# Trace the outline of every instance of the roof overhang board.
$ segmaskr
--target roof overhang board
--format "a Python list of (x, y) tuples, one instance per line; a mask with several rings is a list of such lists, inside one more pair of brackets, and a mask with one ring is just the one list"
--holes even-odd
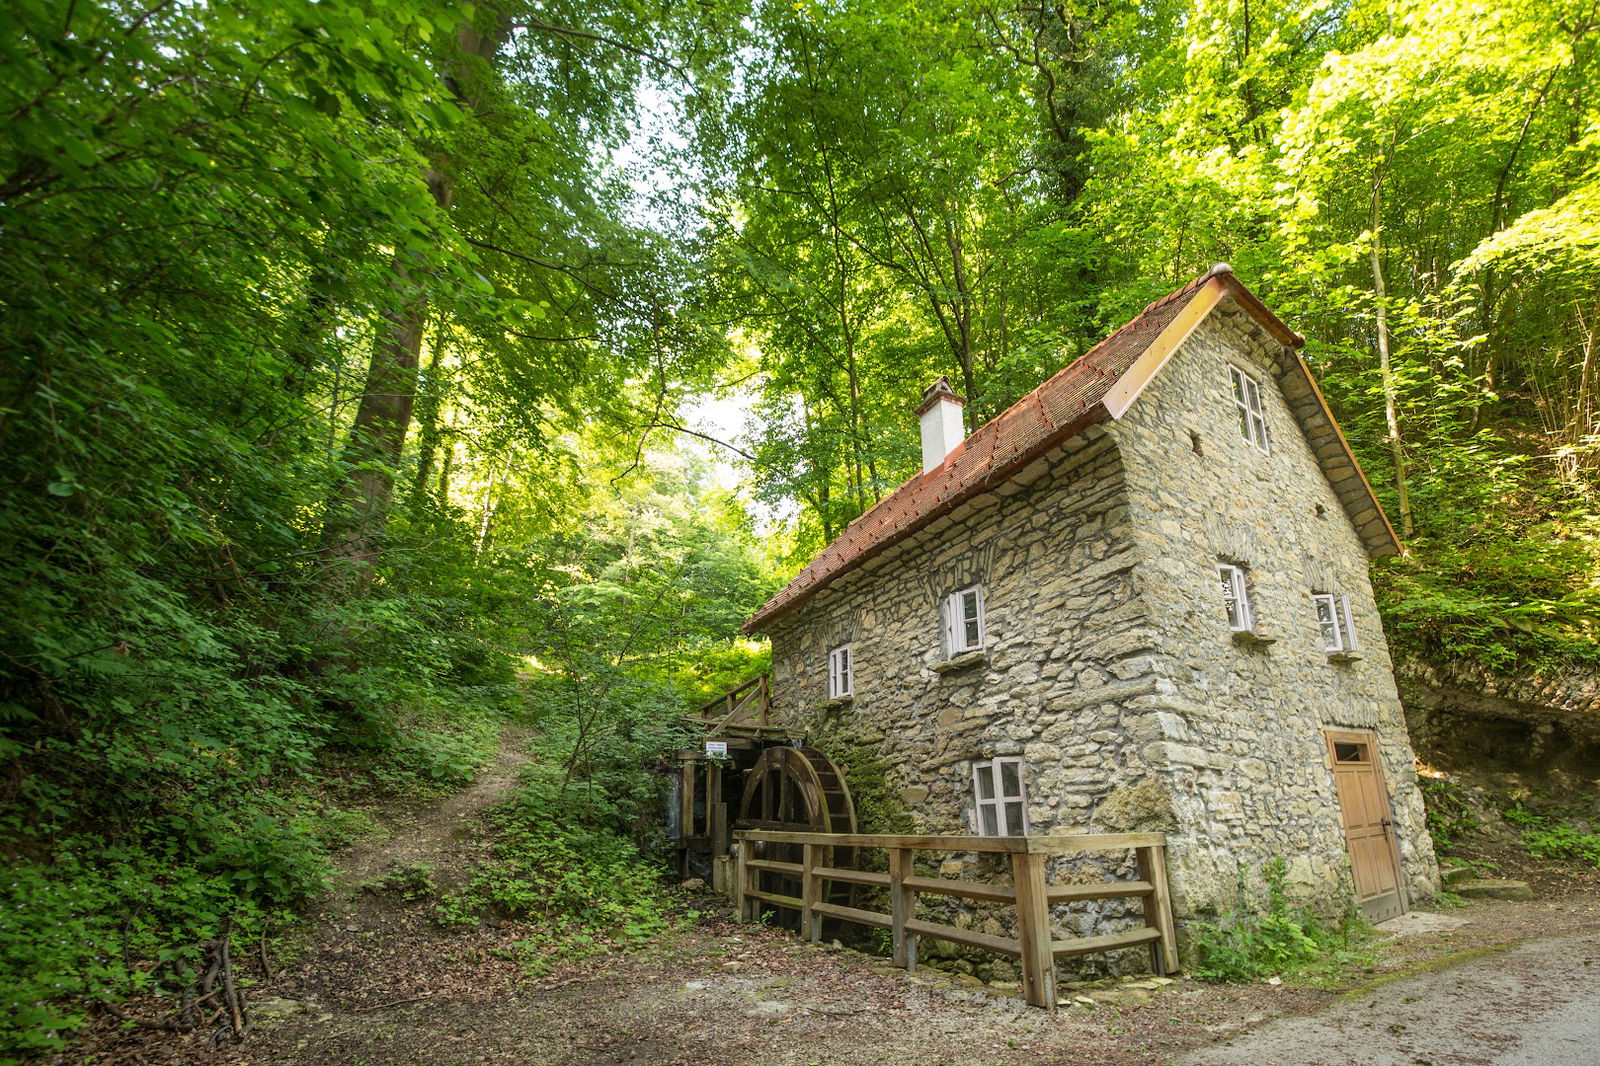
[(1305, 391), (1303, 397), (1290, 397), (1290, 407), (1331, 485), (1344, 507), (1370, 557), (1375, 558), (1404, 554), (1405, 550), (1330, 408), (1314, 376), (1298, 352), (1290, 348), (1284, 353), (1288, 371)]
[(1228, 293), (1228, 287), (1221, 277), (1214, 276), (1200, 288), (1172, 321), (1107, 392), (1102, 402), (1112, 417), (1120, 419), (1131, 405), (1182, 344)]

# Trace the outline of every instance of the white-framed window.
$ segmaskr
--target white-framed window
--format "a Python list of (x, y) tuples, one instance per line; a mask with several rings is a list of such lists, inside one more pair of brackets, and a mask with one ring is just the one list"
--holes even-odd
[(1317, 620), (1325, 651), (1330, 654), (1355, 652), (1356, 648), (1356, 636), (1348, 596), (1328, 593), (1313, 593)]
[(986, 639), (983, 589), (980, 584), (953, 593), (945, 599), (943, 610), (944, 624), (944, 638), (946, 653), (951, 656), (983, 648)]
[(999, 757), (974, 762), (974, 788), (979, 834), (986, 836), (1024, 836), (1028, 835), (1027, 806), (1024, 779), (1024, 760), (1019, 757)]
[(1228, 563), (1219, 563), (1218, 569), (1221, 591), (1226, 608), (1230, 629), (1236, 632), (1248, 632), (1254, 629), (1254, 619), (1249, 597), (1246, 573), (1242, 567)]
[(1255, 378), (1241, 368), (1229, 364), (1234, 400), (1242, 436), (1264, 452), (1269, 452), (1267, 429), (1262, 400), (1261, 386)]
[(853, 696), (853, 644), (846, 643), (829, 651), (828, 694), (830, 699), (846, 698)]

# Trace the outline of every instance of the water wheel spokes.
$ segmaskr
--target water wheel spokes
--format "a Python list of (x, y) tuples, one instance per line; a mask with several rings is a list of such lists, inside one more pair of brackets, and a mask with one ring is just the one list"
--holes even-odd
[[(736, 828), (843, 834), (857, 832), (854, 807), (843, 773), (816, 748), (783, 746), (767, 749), (748, 773)], [(761, 871), (758, 880), (761, 891), (797, 897), (803, 893), (799, 878), (773, 871)], [(759, 857), (780, 862), (801, 862), (803, 845), (768, 843)], [(822, 864), (848, 867), (853, 863), (855, 848), (831, 845), (823, 850)], [(823, 896), (826, 901), (849, 904), (850, 885), (826, 881)]]

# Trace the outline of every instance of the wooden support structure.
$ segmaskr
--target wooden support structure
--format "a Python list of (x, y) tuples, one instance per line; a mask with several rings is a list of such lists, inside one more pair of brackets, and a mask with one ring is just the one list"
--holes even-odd
[[(734, 896), (741, 920), (758, 921), (765, 904), (799, 911), (801, 935), (817, 941), (824, 917), (891, 930), (895, 965), (915, 969), (918, 937), (930, 937), (1019, 959), (1026, 1002), (1052, 1010), (1056, 1008), (1056, 963), (1060, 958), (1150, 945), (1153, 970), (1166, 975), (1180, 970), (1166, 874), (1164, 834), (1151, 833), (1018, 837), (929, 836), (794, 832), (755, 829), (736, 832), (737, 872)], [(1143, 901), (1144, 925), (1129, 930), (1090, 937), (1053, 938), (1050, 906), (1081, 900), (1134, 898)], [(1017, 936), (1002, 936), (916, 918), (916, 900), (922, 893), (1015, 906)], [(1136, 854), (1138, 880), (1050, 886), (1046, 860), (1067, 854), (1131, 850)], [(919, 851), (1010, 855), (1011, 885), (916, 875), (914, 862)], [(827, 901), (826, 882), (880, 887), (888, 890), (889, 913)], [(888, 872), (864, 871), (833, 865), (832, 855), (848, 849), (875, 848), (888, 851)], [(798, 862), (755, 858), (757, 844), (802, 845)], [(800, 896), (761, 890), (763, 871), (799, 881)]]
[(1048, 1004), (1053, 1009), (1056, 1002), (1055, 959), (1052, 950), (1051, 926), (1043, 854), (1014, 853), (1011, 857), (1017, 911), (1022, 983), (1026, 1001), (1033, 1005)]
[(691, 723), (706, 728), (711, 736), (718, 736), (726, 733), (759, 737), (767, 735), (782, 735), (789, 732), (788, 727), (775, 722), (771, 709), (770, 675), (763, 674), (746, 682), (696, 710), (687, 716)]

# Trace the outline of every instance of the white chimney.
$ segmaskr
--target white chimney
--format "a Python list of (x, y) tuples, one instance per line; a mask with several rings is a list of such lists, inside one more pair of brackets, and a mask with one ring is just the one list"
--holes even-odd
[(924, 473), (940, 468), (946, 458), (965, 437), (962, 409), (967, 400), (955, 394), (947, 377), (941, 377), (925, 390), (923, 401), (917, 410), (920, 421)]

